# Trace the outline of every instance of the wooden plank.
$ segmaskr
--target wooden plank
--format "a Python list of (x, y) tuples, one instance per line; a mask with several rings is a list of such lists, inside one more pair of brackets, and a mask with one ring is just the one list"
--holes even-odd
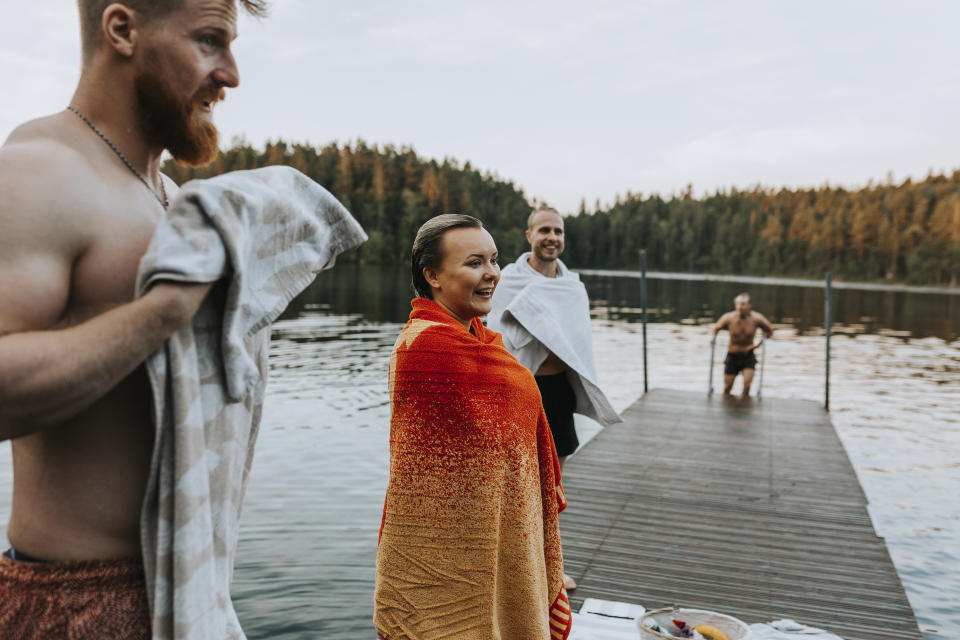
[(830, 630), (848, 640), (921, 639), (919, 629), (883, 540), (876, 535), (866, 509), (866, 498), (826, 412), (814, 402), (767, 398), (763, 402), (741, 403), (677, 391), (653, 390), (624, 413), (625, 423), (605, 429), (566, 463), (563, 483), (571, 504), (561, 517), (566, 569), (580, 584), (570, 595), (575, 611), (587, 596), (641, 604), (650, 609), (674, 604), (717, 610), (753, 623), (788, 618)]

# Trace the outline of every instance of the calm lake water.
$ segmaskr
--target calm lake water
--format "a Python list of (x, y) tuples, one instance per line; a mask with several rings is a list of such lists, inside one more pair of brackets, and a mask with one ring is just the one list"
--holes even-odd
[[(240, 618), (250, 639), (371, 639), (372, 591), (377, 536), (388, 467), (386, 371), (390, 351), (409, 310), (409, 289), (404, 271), (346, 265), (321, 275), (275, 326), (267, 405), (244, 510), (233, 593)], [(831, 368), (831, 415), (868, 497), (876, 530), (884, 536), (926, 639), (960, 638), (960, 411), (960, 295), (836, 290)], [(823, 289), (774, 284), (649, 280), (649, 386), (706, 392), (710, 347), (709, 325), (732, 305), (732, 297), (746, 288), (753, 297), (754, 307), (775, 323), (776, 337), (767, 344), (764, 395), (824, 400)], [(619, 411), (638, 399), (643, 389), (639, 279), (584, 274), (592, 300), (594, 337), (600, 381)], [(0, 539), (9, 509), (11, 468), (7, 444), (0, 446)], [(577, 425), (588, 438), (597, 428), (584, 419)], [(717, 359), (721, 359), (726, 338), (718, 339)]]

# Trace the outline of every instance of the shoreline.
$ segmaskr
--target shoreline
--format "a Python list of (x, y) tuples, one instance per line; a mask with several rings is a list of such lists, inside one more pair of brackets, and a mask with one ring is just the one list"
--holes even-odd
[[(700, 281), (739, 282), (751, 284), (791, 286), (814, 288), (825, 288), (825, 281), (805, 278), (752, 276), (725, 274), (710, 274), (648, 271), (646, 275), (649, 279)], [(929, 285), (886, 284), (863, 282), (853, 282), (832, 280), (833, 289), (842, 289), (930, 294), (960, 295), (960, 287)], [(598, 276), (642, 278), (642, 272), (633, 270), (596, 269), (576, 269), (579, 274)]]

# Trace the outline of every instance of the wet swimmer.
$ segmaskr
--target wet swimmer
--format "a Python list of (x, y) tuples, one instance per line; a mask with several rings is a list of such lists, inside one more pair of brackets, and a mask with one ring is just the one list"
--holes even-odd
[[(79, 0), (83, 72), (67, 110), (20, 125), (0, 148), (0, 326), (0, 439), (11, 440), (15, 483), (7, 536), (12, 546), (0, 559), (0, 638), (150, 638), (151, 630), (141, 552), (140, 518), (154, 439), (152, 400), (143, 362), (166, 338), (192, 319), (211, 285), (158, 282), (143, 297), (133, 300), (138, 265), (177, 186), (158, 171), (164, 149), (187, 164), (206, 164), (219, 148), (209, 110), (225, 89), (238, 86), (239, 75), (230, 47), (236, 33), (237, 5), (234, 0)], [(239, 0), (248, 13), (263, 14), (264, 1)]]
[(381, 524), (377, 559), (374, 621), (380, 637), (389, 640), (432, 638), (483, 640), (491, 638), (568, 638), (571, 616), (563, 577), (558, 514), (567, 505), (560, 484), (559, 462), (533, 375), (504, 348), (500, 335), (484, 327), (479, 317), (488, 313), (500, 276), (496, 244), (477, 219), (463, 215), (440, 215), (424, 223), (413, 242), (411, 269), (415, 293), (409, 320), (398, 337), (388, 368), (391, 409), (390, 474)]
[[(715, 337), (721, 330), (729, 331), (729, 342), (724, 369), (724, 396), (731, 396), (731, 391), (737, 375), (742, 374), (743, 382), (742, 398), (748, 398), (755, 371), (756, 361), (755, 350), (763, 344), (763, 340), (771, 337), (774, 329), (763, 315), (753, 310), (748, 293), (741, 293), (734, 298), (735, 309), (724, 314), (713, 328), (712, 332)], [(763, 336), (760, 342), (754, 342), (758, 328), (762, 332)]]

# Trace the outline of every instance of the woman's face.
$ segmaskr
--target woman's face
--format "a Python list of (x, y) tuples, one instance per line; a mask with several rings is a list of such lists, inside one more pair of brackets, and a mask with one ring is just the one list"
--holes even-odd
[(484, 228), (458, 228), (446, 232), (442, 238), (443, 260), (438, 268), (424, 268), (424, 275), (433, 292), (433, 299), (468, 329), (472, 318), (486, 314), (490, 311), (493, 292), (500, 278), (500, 268), (497, 262), (498, 252), (492, 237)]

